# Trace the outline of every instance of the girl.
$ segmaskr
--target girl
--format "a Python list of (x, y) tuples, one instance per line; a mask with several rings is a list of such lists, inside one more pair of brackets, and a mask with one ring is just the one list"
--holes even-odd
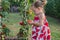
[(48, 23), (45, 16), (44, 11), (44, 7), (47, 1), (45, 0), (39, 0), (41, 1), (37, 1), (32, 5), (31, 9), (34, 11), (35, 15), (35, 16), (33, 21), (28, 21), (29, 24), (33, 25), (32, 28), (32, 40), (51, 40), (51, 36), (49, 35), (51, 35), (50, 30), (48, 26)]

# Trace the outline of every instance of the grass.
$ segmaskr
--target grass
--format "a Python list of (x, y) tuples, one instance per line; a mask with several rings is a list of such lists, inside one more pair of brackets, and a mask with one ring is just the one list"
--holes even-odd
[(52, 40), (60, 40), (60, 24), (58, 20), (54, 18), (50, 17), (47, 17), (47, 21), (48, 20), (51, 31), (51, 34)]
[[(21, 20), (21, 15), (20, 15), (16, 13), (15, 14), (11, 13), (10, 15), (9, 13), (9, 20), (8, 18), (9, 22), (5, 21), (7, 20), (3, 21), (11, 31), (10, 33), (10, 37), (15, 36), (16, 36), (19, 31), (20, 27), (19, 23)], [(60, 23), (58, 22), (59, 21), (54, 18), (48, 16), (47, 19), (48, 20), (51, 31), (51, 34), (52, 40), (60, 40)]]
[[(20, 27), (19, 22), (21, 21), (20, 16), (19, 14), (15, 13), (16, 14), (11, 13), (11, 15), (10, 13), (8, 18), (9, 19), (3, 21), (4, 25), (5, 23), (6, 25), (10, 30), (11, 31), (9, 36), (11, 37), (16, 36), (19, 31)], [(10, 21), (8, 22), (7, 20), (8, 20)]]

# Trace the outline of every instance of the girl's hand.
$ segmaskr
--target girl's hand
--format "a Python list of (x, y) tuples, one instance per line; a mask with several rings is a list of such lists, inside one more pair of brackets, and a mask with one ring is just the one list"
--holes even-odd
[(29, 24), (33, 25), (33, 21), (31, 20), (27, 20), (28, 24)]

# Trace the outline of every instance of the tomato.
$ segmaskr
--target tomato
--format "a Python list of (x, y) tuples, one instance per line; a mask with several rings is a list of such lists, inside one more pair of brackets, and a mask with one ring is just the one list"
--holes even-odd
[(5, 28), (7, 26), (4, 24), (3, 23), (2, 28)]
[(24, 25), (24, 21), (23, 23), (22, 21), (18, 24), (23, 25)]
[(32, 20), (27, 20), (28, 23), (32, 22)]

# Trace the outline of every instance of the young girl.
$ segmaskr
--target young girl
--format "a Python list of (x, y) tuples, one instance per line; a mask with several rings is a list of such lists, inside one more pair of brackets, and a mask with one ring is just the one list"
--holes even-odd
[(32, 25), (33, 25), (32, 28), (32, 40), (51, 40), (51, 36), (49, 35), (51, 35), (50, 30), (48, 26), (48, 23), (45, 16), (44, 11), (44, 7), (46, 3), (46, 0), (39, 0), (41, 1), (37, 1), (32, 5), (31, 9), (34, 11), (35, 15), (34, 20), (29, 22), (28, 20), (28, 23)]

